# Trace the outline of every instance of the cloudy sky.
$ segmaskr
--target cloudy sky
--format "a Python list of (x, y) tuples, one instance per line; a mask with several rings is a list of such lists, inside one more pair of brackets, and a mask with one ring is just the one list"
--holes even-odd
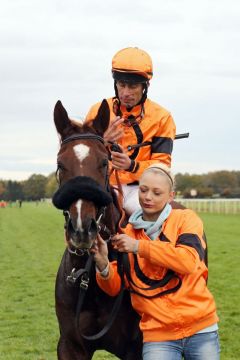
[(190, 138), (176, 141), (173, 156), (173, 168), (175, 172), (204, 173), (217, 170), (240, 170), (240, 45), (240, 0), (122, 0), (118, 2), (110, 0), (0, 0), (0, 123), (0, 179), (24, 180), (34, 173), (47, 175), (55, 170), (58, 141), (53, 122), (53, 109), (58, 98), (62, 101), (70, 116), (83, 117), (93, 103), (113, 95), (113, 81), (111, 77), (111, 58), (119, 49), (129, 46), (137, 46), (144, 49), (152, 56), (154, 67), (154, 74), (149, 91), (149, 97), (171, 111), (177, 126), (177, 133), (190, 132)]

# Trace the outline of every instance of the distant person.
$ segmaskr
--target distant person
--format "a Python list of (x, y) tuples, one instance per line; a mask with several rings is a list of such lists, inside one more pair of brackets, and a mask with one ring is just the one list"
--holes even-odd
[(22, 201), (21, 198), (18, 202), (19, 204), (19, 208), (23, 207), (22, 206)]
[[(139, 183), (139, 198), (141, 209), (134, 212), (129, 219), (129, 223), (122, 233), (114, 236), (112, 242), (114, 249), (121, 253), (128, 253), (129, 267), (129, 275), (125, 277), (125, 285), (130, 291), (133, 308), (140, 314), (140, 328), (143, 334), (143, 360), (181, 360), (182, 356), (186, 360), (218, 360), (220, 351), (218, 333), (218, 318), (214, 299), (207, 286), (208, 269), (204, 261), (205, 243), (203, 237), (203, 225), (196, 213), (188, 209), (172, 209), (170, 203), (174, 196), (174, 181), (169, 169), (160, 165), (154, 165), (144, 170)], [(116, 296), (120, 290), (121, 281), (117, 268), (116, 261), (108, 262), (108, 249), (106, 243), (99, 235), (94, 248), (92, 249), (97, 267), (97, 282), (102, 289), (111, 296)], [(155, 282), (160, 280), (162, 284), (154, 287)]]
[(6, 208), (7, 204), (7, 202), (3, 200), (1, 200), (0, 203), (0, 208)]
[[(171, 165), (171, 157), (176, 130), (174, 122), (170, 112), (165, 109), (161, 106), (147, 98), (148, 90), (153, 73), (152, 59), (147, 52), (136, 47), (130, 47), (119, 50), (114, 56), (112, 60), (112, 74), (114, 81), (115, 96), (107, 99), (110, 109), (110, 124), (108, 129), (104, 135), (105, 142), (109, 145), (114, 143), (118, 143), (122, 152), (111, 150), (111, 146), (109, 147), (111, 154), (112, 168), (118, 172), (119, 180), (122, 186), (123, 194), (123, 206), (126, 212), (130, 214), (137, 208), (139, 208), (138, 195), (138, 180), (143, 171), (150, 165), (155, 163), (162, 162), (169, 166)], [(91, 107), (88, 113), (85, 121), (89, 121), (95, 118), (100, 105), (100, 102)], [(116, 173), (112, 173), (110, 179), (110, 183), (115, 186), (119, 185)]]

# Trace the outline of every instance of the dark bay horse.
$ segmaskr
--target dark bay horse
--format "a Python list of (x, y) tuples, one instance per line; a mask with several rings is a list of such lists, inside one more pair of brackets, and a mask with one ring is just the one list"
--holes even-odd
[[(142, 349), (142, 336), (138, 326), (139, 318), (132, 308), (129, 294), (124, 292), (120, 307), (115, 318), (112, 318), (112, 326), (109, 322), (110, 313), (118, 301), (104, 293), (98, 286), (95, 279), (95, 266), (91, 264), (89, 251), (99, 230), (102, 236), (107, 240), (111, 235), (116, 233), (120, 215), (114, 195), (109, 186), (108, 177), (108, 154), (102, 137), (108, 127), (110, 115), (108, 104), (104, 99), (99, 109), (97, 116), (90, 125), (77, 125), (69, 119), (68, 114), (59, 100), (56, 105), (54, 111), (54, 120), (61, 144), (57, 159), (59, 187), (53, 198), (53, 202), (56, 207), (64, 211), (66, 239), (67, 245), (57, 274), (55, 291), (56, 307), (56, 312), (59, 324), (60, 334), (57, 350), (58, 360), (90, 360), (96, 350), (103, 349), (124, 360), (140, 360)], [(114, 258), (114, 253), (109, 244), (109, 252)], [(104, 331), (107, 323), (110, 327), (109, 331)]]

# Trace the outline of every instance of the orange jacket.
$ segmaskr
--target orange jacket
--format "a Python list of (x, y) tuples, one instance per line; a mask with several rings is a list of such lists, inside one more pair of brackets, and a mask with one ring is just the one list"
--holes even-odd
[[(153, 163), (163, 162), (170, 167), (171, 161), (171, 156), (176, 130), (173, 119), (170, 113), (158, 104), (148, 99), (144, 102), (144, 116), (139, 122), (137, 126), (128, 126), (121, 124), (124, 134), (123, 138), (117, 142), (125, 149), (130, 145), (135, 145), (142, 142), (151, 141), (152, 145), (145, 146), (128, 152), (131, 159), (135, 160), (138, 166), (134, 168), (134, 172), (125, 171), (123, 170), (118, 172), (119, 179), (121, 184), (128, 184), (139, 180), (139, 178), (144, 170)], [(96, 117), (100, 103), (93, 105), (88, 114), (85, 121), (90, 121)], [(121, 110), (123, 117), (127, 118), (134, 111), (136, 116), (141, 106), (135, 106), (132, 112), (128, 112), (124, 106), (121, 106)], [(110, 109), (110, 121), (113, 121), (116, 117), (113, 108), (113, 104), (114, 98), (107, 99)], [(111, 185), (116, 185), (117, 183), (115, 174), (113, 173), (110, 179)]]
[[(205, 248), (205, 243), (203, 239), (203, 226), (199, 217), (192, 211), (188, 209), (177, 209), (172, 211), (164, 224), (159, 238), (153, 241), (151, 241), (142, 229), (134, 230), (129, 223), (125, 231), (128, 235), (139, 240), (139, 245), (137, 257), (140, 268), (146, 276), (152, 279), (161, 279), (166, 273), (168, 269), (172, 269), (179, 277), (182, 281), (180, 288), (175, 292), (159, 297), (148, 299), (132, 293), (131, 298), (133, 307), (141, 315), (140, 326), (143, 333), (144, 342), (151, 341), (158, 341), (175, 340), (190, 336), (199, 331), (211, 325), (215, 324), (218, 320), (215, 303), (212, 295), (208, 289), (206, 282), (208, 270), (203, 260)], [(120, 278), (117, 271), (116, 262), (111, 262), (108, 278), (104, 278), (97, 274), (97, 280), (100, 287), (111, 296), (115, 295), (119, 292), (120, 286)], [(128, 254), (131, 268), (131, 275), (134, 282), (141, 287), (147, 287), (136, 275), (133, 266), (133, 254)], [(149, 295), (158, 293), (160, 289), (145, 291), (134, 288), (139, 292)], [(176, 285), (176, 280), (172, 279), (162, 290), (166, 290)], [(126, 287), (130, 287), (126, 279)]]

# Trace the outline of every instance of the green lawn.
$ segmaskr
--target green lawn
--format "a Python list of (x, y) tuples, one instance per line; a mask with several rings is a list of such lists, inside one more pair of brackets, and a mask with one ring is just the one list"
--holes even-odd
[[(57, 269), (64, 249), (63, 234), (63, 216), (49, 204), (34, 204), (23, 203), (22, 208), (13, 207), (0, 210), (0, 251), (1, 255), (0, 268), (0, 360), (56, 360), (56, 346), (58, 338), (58, 326), (55, 315), (54, 304), (54, 285)], [(240, 234), (240, 215), (201, 214), (204, 221), (209, 245), (209, 285), (216, 298), (220, 320), (220, 331), (222, 352), (221, 359), (226, 360), (239, 359), (239, 343), (240, 309), (239, 304), (240, 290), (239, 286), (240, 270), (239, 266)], [(94, 360), (117, 359), (109, 354), (100, 351), (95, 354)]]

